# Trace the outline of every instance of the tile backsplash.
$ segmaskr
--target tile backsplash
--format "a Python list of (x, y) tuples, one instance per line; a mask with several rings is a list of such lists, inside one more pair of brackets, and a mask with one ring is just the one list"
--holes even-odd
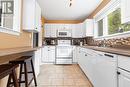
[(130, 37), (123, 38), (125, 37), (121, 38), (116, 39), (118, 38), (109, 39), (99, 40), (94, 39), (91, 37), (90, 37), (85, 39), (86, 43), (86, 44), (94, 46), (100, 46), (104, 45), (110, 47), (123, 47), (121, 46), (126, 47), (130, 47)]

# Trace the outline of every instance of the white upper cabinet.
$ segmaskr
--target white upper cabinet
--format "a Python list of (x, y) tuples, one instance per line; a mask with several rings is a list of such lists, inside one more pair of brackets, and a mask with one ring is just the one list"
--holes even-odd
[(58, 31), (60, 30), (65, 31), (63, 30), (67, 31), (66, 30), (71, 33), (71, 29), (72, 31), (71, 26), (72, 28), (71, 24), (46, 24), (44, 25), (45, 33), (45, 37), (47, 37), (48, 39), (48, 37), (52, 38), (56, 38), (57, 36)]
[(36, 0), (23, 0), (23, 29), (29, 31), (35, 31), (40, 32), (41, 28), (41, 9), (39, 5)]
[(84, 21), (83, 29), (84, 31), (84, 37), (87, 37), (95, 35), (94, 34), (93, 30), (94, 32), (94, 26), (93, 19), (88, 19)]
[(81, 22), (80, 24), (76, 24), (72, 25), (72, 38), (82, 38), (83, 36), (83, 27)]
[[(84, 23), (74, 24), (45, 24), (44, 28), (45, 30), (45, 37), (50, 38), (56, 38), (57, 36), (57, 32), (60, 30), (65, 31), (63, 30), (67, 31), (66, 30), (71, 33), (71, 37), (74, 38), (82, 38), (88, 36), (93, 36), (93, 27), (91, 23), (93, 23), (91, 21), (87, 21), (87, 23), (86, 21), (84, 25)], [(89, 30), (86, 30), (87, 29)]]
[(126, 23), (130, 23), (130, 0), (121, 0), (121, 14), (122, 18), (121, 19), (123, 24)]
[(21, 10), (22, 4), (22, 0), (14, 0), (14, 12), (13, 25), (14, 30), (20, 32), (21, 24)]
[(45, 37), (51, 37), (51, 29), (48, 24), (45, 24), (44, 27)]
[(54, 24), (46, 24), (44, 25), (45, 33), (45, 37), (48, 38), (56, 38), (57, 37), (57, 33), (58, 25)]
[(57, 37), (57, 28), (58, 26), (54, 24), (52, 24), (51, 27), (50, 31), (51, 29), (51, 35), (50, 33), (51, 37)]

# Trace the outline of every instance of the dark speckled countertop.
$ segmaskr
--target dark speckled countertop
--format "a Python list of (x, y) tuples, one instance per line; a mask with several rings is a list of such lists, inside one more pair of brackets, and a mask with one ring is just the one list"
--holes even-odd
[(117, 48), (105, 47), (91, 46), (82, 46), (80, 47), (91, 49), (98, 51), (106, 52), (120, 55), (129, 56), (130, 58), (130, 49), (122, 49), (124, 48), (120, 49), (122, 48)]

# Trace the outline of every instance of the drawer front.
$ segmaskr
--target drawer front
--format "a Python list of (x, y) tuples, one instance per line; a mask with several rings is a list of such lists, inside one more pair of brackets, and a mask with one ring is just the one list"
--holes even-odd
[(125, 70), (130, 71), (130, 57), (124, 56), (118, 56), (118, 67), (125, 69)]

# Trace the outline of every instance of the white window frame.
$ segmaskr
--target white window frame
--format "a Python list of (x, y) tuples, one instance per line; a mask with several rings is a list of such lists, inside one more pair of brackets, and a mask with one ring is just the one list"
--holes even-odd
[[(13, 35), (20, 35), (21, 31), (21, 12), (22, 8), (21, 10), (22, 4), (22, 0), (14, 0), (14, 12), (13, 16), (14, 14), (13, 21), (13, 28), (11, 29), (12, 28), (8, 28), (1, 26), (0, 27), (0, 31), (1, 33), (5, 33)], [(16, 7), (17, 7), (17, 8), (16, 9)]]
[[(94, 28), (95, 26), (94, 34), (94, 38), (97, 39), (106, 39), (117, 38), (126, 37), (130, 36), (130, 31), (122, 32), (124, 33), (119, 33), (108, 35), (108, 26), (107, 22), (108, 24), (107, 20), (108, 22), (108, 17), (107, 16), (118, 8), (122, 7), (121, 6), (121, 0), (112, 0), (107, 4), (109, 5), (106, 5), (100, 12), (99, 11), (95, 17), (94, 15)], [(97, 24), (99, 20), (101, 20), (102, 18), (104, 23), (103, 26), (103, 36), (98, 36), (98, 25)]]

